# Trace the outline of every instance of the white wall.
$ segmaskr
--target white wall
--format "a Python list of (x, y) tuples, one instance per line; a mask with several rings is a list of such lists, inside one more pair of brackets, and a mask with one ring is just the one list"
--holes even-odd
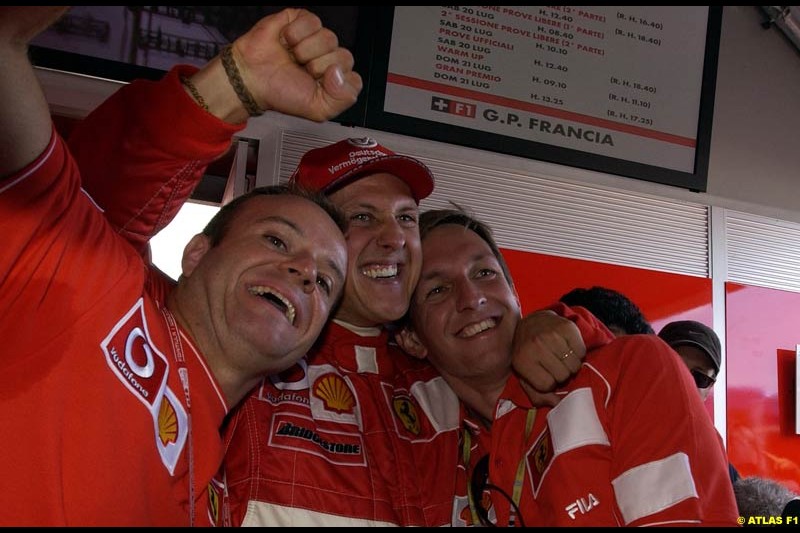
[(760, 12), (756, 6), (725, 6), (724, 10), (712, 138), (708, 186), (709, 195), (727, 199), (726, 206), (736, 208), (735, 201), (758, 204), (759, 214), (800, 221), (800, 111), (800, 53), (778, 28), (764, 29), (760, 26)]

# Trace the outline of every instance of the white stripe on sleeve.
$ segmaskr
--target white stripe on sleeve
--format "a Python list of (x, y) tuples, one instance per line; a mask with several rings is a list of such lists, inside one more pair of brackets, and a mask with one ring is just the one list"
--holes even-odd
[(548, 413), (547, 418), (553, 445), (554, 457), (576, 448), (589, 445), (609, 445), (609, 439), (599, 419), (592, 392), (590, 388), (580, 388), (571, 392), (561, 400), (559, 404)]
[(637, 466), (625, 472), (612, 481), (618, 506), (622, 513), (626, 525), (641, 518), (661, 511), (689, 498), (698, 497), (689, 462), (688, 456), (681, 451), (662, 459)]

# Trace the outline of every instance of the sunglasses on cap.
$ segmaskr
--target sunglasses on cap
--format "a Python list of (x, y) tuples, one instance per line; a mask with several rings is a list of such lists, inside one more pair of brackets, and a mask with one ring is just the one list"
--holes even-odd
[(691, 369), (690, 372), (693, 378), (696, 385), (699, 389), (705, 389), (711, 386), (716, 382), (716, 378), (703, 373), (696, 369)]

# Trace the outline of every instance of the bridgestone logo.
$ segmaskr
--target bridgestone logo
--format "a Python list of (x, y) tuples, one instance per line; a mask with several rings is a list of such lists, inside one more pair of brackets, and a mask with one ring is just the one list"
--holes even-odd
[(321, 438), (319, 434), (310, 429), (301, 427), (287, 422), (277, 430), (277, 435), (297, 438), (309, 441), (315, 443), (321, 448), (329, 452), (333, 453), (351, 455), (357, 455), (361, 453), (361, 446), (357, 444), (346, 444), (330, 442)]

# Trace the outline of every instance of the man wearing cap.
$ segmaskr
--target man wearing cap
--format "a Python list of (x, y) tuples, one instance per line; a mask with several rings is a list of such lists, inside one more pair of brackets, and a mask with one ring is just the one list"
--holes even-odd
[(439, 449), (432, 440), (455, 438), (455, 427), (437, 427), (427, 411), (434, 408), (458, 414), (457, 400), (429, 366), (418, 364), (390, 344), (389, 332), (381, 327), (403, 316), (418, 278), (422, 258), (417, 225), (419, 200), (431, 194), (434, 181), (426, 166), (416, 160), (395, 154), (369, 137), (345, 140), (305, 153), (291, 180), (297, 184), (324, 191), (344, 213), (349, 225), (347, 239), (349, 261), (344, 299), (311, 353), (290, 371), (267, 379), (249, 397), (230, 421), (230, 442), (223, 471), (228, 493), (222, 496), (234, 525), (424, 525), (435, 519), (424, 516), (425, 511), (446, 521), (453, 494), (443, 489), (441, 501), (422, 501), (416, 459), (432, 467), (436, 464), (418, 456), (414, 448)]
[(721, 345), (718, 337), (712, 329), (700, 322), (689, 320), (671, 322), (663, 327), (658, 335), (677, 352), (688, 368), (693, 378), (701, 397), (705, 402), (714, 384), (721, 365)]
[[(703, 402), (707, 399), (715, 382), (721, 366), (721, 343), (713, 329), (700, 322), (691, 320), (684, 320), (671, 322), (664, 326), (658, 334), (680, 357), (688, 368)], [(740, 475), (733, 465), (729, 463), (729, 475), (733, 483), (740, 479)]]

